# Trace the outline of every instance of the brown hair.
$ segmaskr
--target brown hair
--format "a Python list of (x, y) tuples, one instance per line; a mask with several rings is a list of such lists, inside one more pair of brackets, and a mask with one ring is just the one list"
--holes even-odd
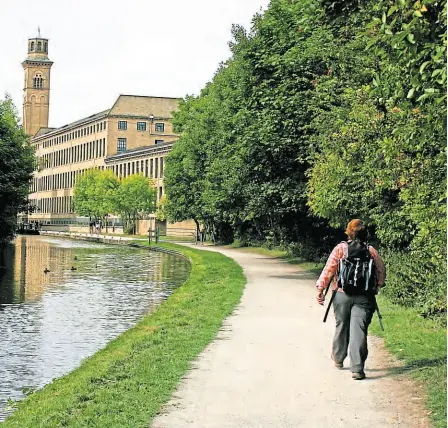
[(346, 233), (351, 240), (357, 239), (363, 241), (367, 240), (367, 231), (365, 226), (363, 222), (359, 219), (352, 219), (348, 224), (346, 229)]

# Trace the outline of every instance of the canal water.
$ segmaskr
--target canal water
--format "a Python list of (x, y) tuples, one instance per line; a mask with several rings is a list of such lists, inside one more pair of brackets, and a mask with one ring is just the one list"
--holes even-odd
[(185, 281), (189, 273), (190, 265), (184, 258), (173, 255), (132, 248), (41, 236), (19, 236), (14, 245), (0, 253), (0, 421), (5, 419), (12, 410), (10, 400), (18, 400), (79, 366), (82, 360), (92, 355), (121, 333), (133, 326), (146, 314), (150, 313), (171, 294), (173, 290)]

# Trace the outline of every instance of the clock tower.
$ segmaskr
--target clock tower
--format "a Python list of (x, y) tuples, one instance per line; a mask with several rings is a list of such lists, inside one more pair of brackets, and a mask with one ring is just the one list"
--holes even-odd
[(24, 71), (24, 87), (23, 110), (23, 127), (26, 133), (31, 136), (35, 135), (40, 128), (47, 128), (49, 119), (50, 76), (50, 73), (53, 62), (48, 59), (48, 39), (42, 38), (39, 29), (37, 37), (28, 40), (28, 55), (22, 64)]

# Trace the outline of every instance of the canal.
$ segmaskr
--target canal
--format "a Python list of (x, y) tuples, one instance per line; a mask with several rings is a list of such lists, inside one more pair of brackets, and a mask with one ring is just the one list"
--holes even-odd
[(190, 266), (187, 260), (178, 256), (138, 249), (42, 236), (19, 236), (14, 245), (0, 252), (0, 422), (12, 412), (10, 400), (18, 400), (79, 366), (82, 360), (92, 355), (120, 334), (136, 324), (143, 316), (151, 312), (169, 296), (173, 290), (185, 281), (189, 273)]

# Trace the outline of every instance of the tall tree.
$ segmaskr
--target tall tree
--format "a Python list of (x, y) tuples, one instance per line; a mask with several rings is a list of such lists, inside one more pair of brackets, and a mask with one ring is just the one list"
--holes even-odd
[(19, 212), (28, 211), (30, 208), (27, 199), (29, 192), (29, 187), (35, 163), (34, 152), (30, 145), (29, 140), (19, 123), (17, 112), (10, 97), (7, 95), (4, 100), (0, 101), (0, 245), (7, 243), (13, 238), (16, 227), (16, 217)]
[(147, 178), (139, 174), (131, 175), (121, 180), (119, 185), (114, 194), (112, 212), (118, 214), (122, 217), (126, 231), (135, 233), (135, 223), (137, 219), (141, 219), (145, 216), (156, 211), (156, 189), (153, 180)]
[(100, 220), (113, 211), (114, 205), (115, 195), (119, 186), (119, 182), (111, 170), (90, 169), (77, 179), (74, 191), (74, 197), (73, 202), (76, 213), (83, 216), (93, 217)]

